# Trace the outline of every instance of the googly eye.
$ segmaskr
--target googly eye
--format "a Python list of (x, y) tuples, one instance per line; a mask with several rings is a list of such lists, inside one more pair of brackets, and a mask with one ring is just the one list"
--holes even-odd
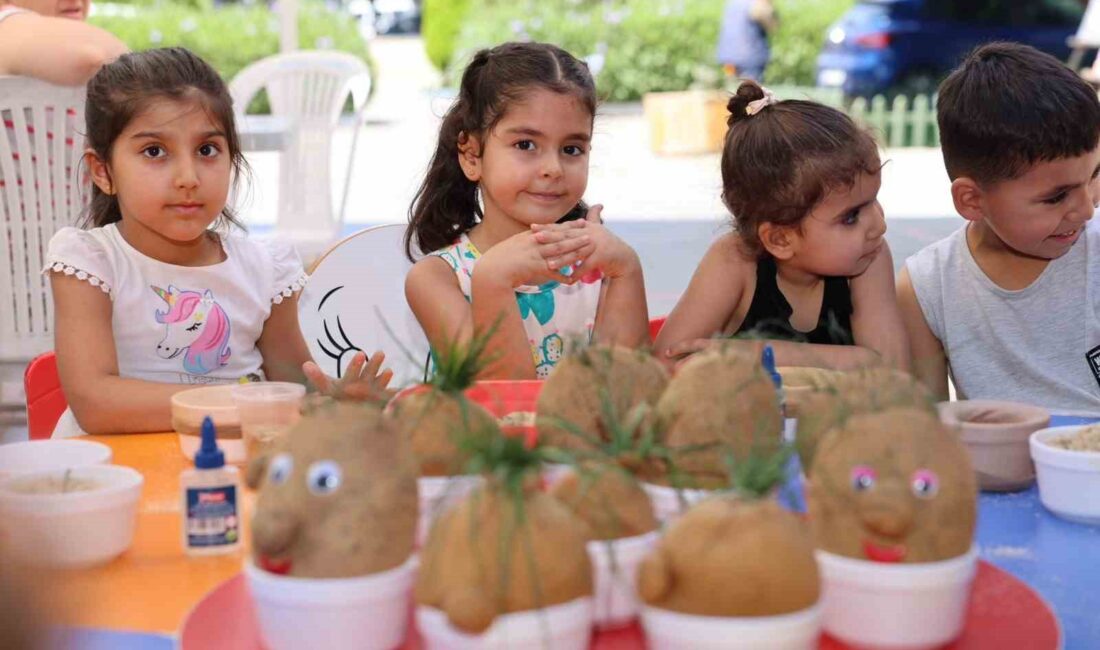
[(271, 460), (268, 467), (267, 478), (268, 482), (273, 485), (279, 485), (287, 481), (293, 470), (293, 459), (288, 453), (280, 453)]
[(339, 488), (342, 478), (341, 468), (336, 462), (327, 460), (313, 463), (309, 468), (307, 478), (307, 484), (310, 491), (314, 494), (321, 496), (333, 493)]
[(877, 474), (873, 468), (861, 465), (852, 468), (850, 478), (852, 488), (857, 492), (861, 492), (869, 490), (874, 487), (877, 478)]
[(934, 497), (938, 494), (939, 486), (939, 478), (933, 471), (925, 469), (920, 469), (913, 473), (910, 483), (911, 490), (914, 496), (923, 499), (930, 499)]

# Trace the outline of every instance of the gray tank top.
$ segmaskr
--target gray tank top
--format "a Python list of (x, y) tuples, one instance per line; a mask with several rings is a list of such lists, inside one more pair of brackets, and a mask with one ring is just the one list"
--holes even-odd
[(930, 330), (942, 342), (959, 399), (999, 399), (1038, 405), (1062, 414), (1100, 415), (1100, 306), (1097, 301), (1100, 277), (1100, 224), (1090, 222), (1078, 242), (1063, 256), (1050, 262), (1041, 275), (1026, 289), (1011, 291), (999, 287), (980, 269), (968, 248), (965, 227), (907, 259), (906, 263), (917, 298)]

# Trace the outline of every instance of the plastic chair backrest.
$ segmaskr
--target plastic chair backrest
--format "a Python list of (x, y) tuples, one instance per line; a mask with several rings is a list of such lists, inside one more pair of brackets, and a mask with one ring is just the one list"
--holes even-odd
[[(328, 246), (338, 235), (343, 223), (358, 137), (371, 87), (370, 70), (362, 60), (347, 53), (331, 51), (299, 51), (271, 56), (247, 66), (229, 84), (236, 116), (244, 116), (251, 101), (262, 90), (266, 90), (273, 116), (285, 118), (291, 131), (288, 145), (280, 159), (278, 208), (276, 233), (297, 243), (305, 256), (310, 252), (303, 247)], [(333, 209), (330, 161), (333, 137), (343, 108), (350, 94), (355, 118), (352, 142), (339, 209)]]
[(369, 354), (380, 349), (386, 354), (385, 366), (394, 370), (393, 387), (401, 387), (423, 380), (429, 345), (419, 324), (406, 302), (404, 290), (405, 277), (412, 264), (404, 255), (403, 238), (406, 225), (396, 224), (369, 228), (354, 234), (337, 244), (319, 260), (299, 298), (299, 315), (300, 325), (314, 359), (329, 376), (340, 377), (355, 351), (360, 350)]
[(34, 440), (50, 438), (59, 419), (67, 407), (67, 401), (62, 390), (58, 373), (55, 354), (51, 351), (38, 356), (27, 365), (24, 375), (24, 383), (29, 439)]
[(28, 361), (53, 347), (53, 306), (48, 279), (41, 274), (49, 240), (59, 228), (76, 224), (88, 196), (81, 181), (83, 138), (78, 135), (84, 120), (84, 88), (55, 86), (36, 79), (0, 75), (0, 234), (0, 320), (0, 402), (17, 405), (24, 401), (19, 376)]
[(41, 274), (48, 241), (60, 227), (75, 225), (84, 206), (85, 194), (82, 190), (80, 175), (83, 142), (73, 128), (83, 124), (84, 89), (54, 86), (38, 80), (20, 77), (0, 77), (0, 232), (6, 233), (0, 254), (0, 361), (16, 360), (24, 363), (53, 346), (53, 311), (48, 279)]

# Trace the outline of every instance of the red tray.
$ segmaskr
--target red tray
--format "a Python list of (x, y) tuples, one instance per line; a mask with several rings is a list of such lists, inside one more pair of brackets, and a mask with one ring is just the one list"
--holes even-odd
[[(1027, 648), (1031, 650), (1057, 649), (1060, 644), (1060, 629), (1057, 619), (1046, 602), (1026, 584), (1004, 571), (982, 561), (979, 566), (970, 601), (964, 633), (956, 642), (946, 647), (957, 650), (1001, 650), (1005, 648)], [(180, 632), (180, 650), (258, 650), (263, 648), (244, 575), (238, 575), (213, 590), (189, 614)], [(646, 647), (640, 626), (634, 625), (620, 630), (596, 633), (591, 646), (592, 650), (638, 650)], [(419, 650), (421, 645), (414, 628), (410, 628), (410, 634), (402, 650)], [(846, 648), (843, 644), (823, 635), (819, 648), (832, 650)]]

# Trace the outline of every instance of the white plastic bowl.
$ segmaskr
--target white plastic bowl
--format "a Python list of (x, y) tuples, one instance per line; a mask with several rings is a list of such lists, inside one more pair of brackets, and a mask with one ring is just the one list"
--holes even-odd
[(939, 647), (957, 638), (963, 630), (972, 583), (977, 569), (977, 549), (973, 546), (966, 554), (945, 561), (917, 564), (886, 564), (844, 557), (818, 550), (816, 554), (822, 577), (825, 631), (838, 640), (857, 647), (908, 649)]
[(240, 419), (232, 391), (234, 385), (213, 385), (182, 391), (173, 395), (171, 399), (171, 410), (173, 427), (177, 432), (181, 453), (192, 461), (201, 443), (201, 427), (203, 419), (207, 416), (211, 417), (219, 436), (218, 445), (224, 453), (226, 462), (239, 464), (246, 462), (246, 449), (241, 433)]
[(1030, 452), (1036, 468), (1040, 499), (1044, 506), (1058, 516), (1076, 522), (1090, 524), (1100, 524), (1100, 452), (1072, 451), (1052, 446), (1046, 441), (1075, 435), (1083, 426), (1064, 426), (1042, 429), (1031, 434), (1029, 441)]
[(413, 557), (399, 567), (372, 575), (351, 578), (313, 579), (276, 575), (258, 568), (251, 561), (245, 562), (244, 571), (253, 600), (261, 633), (268, 650), (298, 650), (304, 648), (324, 648), (328, 650), (391, 650), (401, 645), (408, 627), (409, 597), (415, 576), (417, 560)]
[(0, 445), (0, 480), (18, 474), (110, 463), (113, 451), (107, 446), (100, 443), (75, 439), (50, 439), (19, 442)]
[(129, 467), (99, 464), (70, 469), (70, 480), (93, 481), (99, 485), (95, 489), (60, 493), (27, 494), (13, 491), (12, 487), (28, 480), (51, 478), (62, 481), (67, 470), (49, 470), (9, 477), (0, 482), (0, 530), (7, 548), (17, 559), (33, 565), (71, 568), (88, 567), (107, 562), (124, 552), (132, 543), (138, 505), (144, 480), (140, 473)]
[(444, 611), (424, 606), (417, 607), (416, 619), (425, 650), (511, 650), (533, 648), (551, 648), (555, 650), (587, 650), (590, 642), (593, 604), (591, 598), (586, 597), (539, 610), (512, 613), (497, 617), (487, 631), (480, 635), (467, 634), (451, 626)]
[(443, 477), (422, 477), (418, 479), (419, 508), (417, 535), (416, 540), (418, 546), (422, 546), (426, 541), (432, 525), (435, 519), (454, 506), (483, 481), (479, 476), (460, 475)]
[(810, 650), (818, 647), (822, 622), (823, 607), (820, 601), (811, 608), (785, 615), (754, 617), (722, 617), (691, 615), (653, 607), (643, 607), (642, 620), (650, 650), (738, 650), (742, 649), (795, 650)]
[(605, 629), (629, 624), (638, 616), (639, 602), (636, 594), (637, 570), (639, 564), (658, 542), (660, 534), (657, 530), (643, 535), (608, 541), (592, 541), (587, 544), (587, 550), (593, 567), (594, 577), (594, 626)]
[(660, 523), (667, 524), (685, 512), (688, 507), (712, 495), (712, 491), (693, 489), (679, 489), (667, 486), (643, 482), (641, 485), (650, 498), (655, 516)]

